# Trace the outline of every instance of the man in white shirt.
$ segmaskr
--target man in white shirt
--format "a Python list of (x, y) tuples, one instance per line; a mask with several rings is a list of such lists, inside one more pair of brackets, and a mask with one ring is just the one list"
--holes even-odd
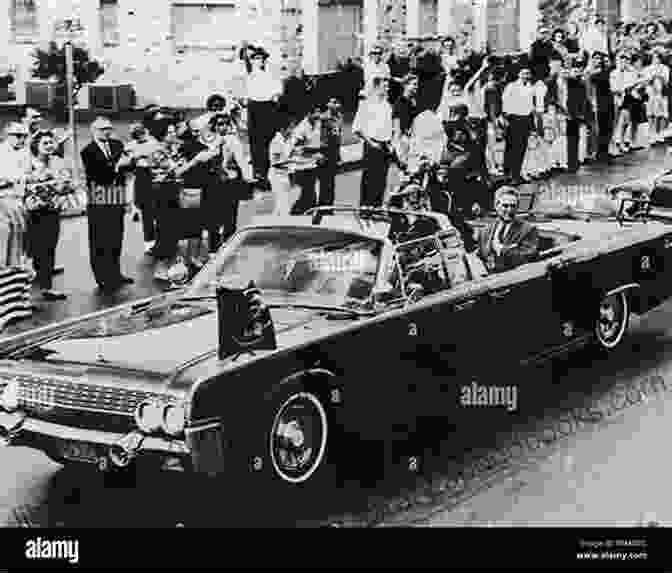
[(269, 147), (276, 130), (276, 104), (282, 92), (282, 84), (266, 66), (269, 55), (263, 48), (258, 48), (252, 52), (251, 65), (251, 71), (247, 76), (247, 83), (248, 131), (250, 143), (250, 152), (255, 178), (270, 189), (267, 178), (269, 166)]
[(637, 105), (637, 93), (635, 89), (639, 80), (639, 74), (632, 66), (627, 53), (622, 52), (618, 55), (616, 68), (610, 73), (609, 84), (614, 97), (614, 103), (617, 116), (614, 138), (615, 145), (623, 152), (629, 152), (632, 144), (631, 129), (633, 108)]
[(508, 84), (503, 92), (502, 101), (502, 108), (507, 127), (504, 166), (506, 173), (512, 180), (514, 184), (522, 183), (521, 170), (525, 154), (527, 150), (528, 140), (533, 120), (532, 115), (536, 108), (535, 103), (536, 90), (531, 81), (532, 76), (530, 68), (522, 68), (519, 72), (518, 80)]
[(371, 95), (361, 102), (353, 123), (353, 133), (364, 141), (364, 152), (363, 156), (364, 168), (362, 176), (360, 191), (360, 204), (370, 206), (381, 206), (386, 188), (390, 159), (390, 147), (393, 135), (392, 107), (387, 100), (388, 79), (384, 77), (378, 76), (372, 79)]
[(591, 56), (594, 52), (598, 52), (607, 54), (610, 52), (609, 47), (609, 39), (605, 20), (597, 14), (592, 24), (587, 27), (581, 36), (580, 41), (580, 48)]
[(1, 181), (9, 183), (14, 183), (18, 181), (26, 174), (29, 164), (30, 155), (27, 146), (27, 142), (29, 135), (28, 129), (23, 124), (16, 122), (11, 122), (6, 129), (6, 139), (0, 145), (0, 163), (2, 166), (2, 172)]
[(383, 59), (384, 51), (381, 45), (376, 45), (372, 47), (369, 55), (369, 59), (365, 61), (363, 66), (364, 76), (364, 84), (363, 93), (366, 97), (372, 89), (372, 81), (374, 77), (391, 77), (391, 72), (388, 64)]

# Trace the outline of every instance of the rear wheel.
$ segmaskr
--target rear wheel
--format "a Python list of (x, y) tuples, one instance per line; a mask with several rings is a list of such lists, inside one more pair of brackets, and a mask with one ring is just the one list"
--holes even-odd
[(609, 350), (615, 349), (622, 341), (626, 333), (629, 322), (630, 311), (628, 298), (626, 292), (623, 291), (602, 297), (599, 303), (598, 312), (595, 321), (594, 330), (598, 344), (602, 349)]

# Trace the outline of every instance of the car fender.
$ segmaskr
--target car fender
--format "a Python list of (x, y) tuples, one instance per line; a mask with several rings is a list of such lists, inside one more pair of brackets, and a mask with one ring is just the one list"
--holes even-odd
[(337, 382), (337, 376), (331, 371), (325, 368), (318, 367), (315, 367), (295, 372), (283, 378), (266, 393), (264, 397), (265, 402), (271, 401), (281, 393), (294, 386), (301, 386), (307, 389), (316, 392), (322, 399), (331, 404), (339, 404), (341, 401), (341, 395), (342, 391)]
[(607, 297), (624, 291), (629, 292), (634, 291), (636, 295), (636, 293), (641, 287), (639, 283), (633, 283), (628, 283), (615, 288), (605, 293), (604, 296)]

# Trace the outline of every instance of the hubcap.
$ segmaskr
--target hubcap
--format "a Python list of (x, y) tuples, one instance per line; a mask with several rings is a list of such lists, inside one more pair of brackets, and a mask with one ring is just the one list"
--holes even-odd
[(620, 339), (623, 333), (625, 325), (626, 304), (622, 292), (609, 296), (602, 300), (600, 304), (599, 315), (597, 325), (597, 333), (602, 343), (608, 346), (615, 345)]
[(326, 446), (327, 432), (327, 425), (326, 414), (321, 403), (312, 393), (297, 393), (288, 399), (278, 410), (271, 430), (270, 441), (271, 457), (275, 471), (283, 480), (293, 483), (298, 483), (307, 480), (319, 466), (322, 460)]

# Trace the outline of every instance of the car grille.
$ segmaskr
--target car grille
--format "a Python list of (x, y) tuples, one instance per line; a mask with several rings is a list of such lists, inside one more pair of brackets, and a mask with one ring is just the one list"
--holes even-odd
[(139, 403), (143, 400), (159, 396), (158, 394), (137, 390), (83, 383), (70, 381), (66, 379), (19, 374), (14, 377), (19, 384), (19, 401), (21, 406), (29, 410), (46, 411), (54, 409), (63, 409), (96, 413), (132, 416)]

